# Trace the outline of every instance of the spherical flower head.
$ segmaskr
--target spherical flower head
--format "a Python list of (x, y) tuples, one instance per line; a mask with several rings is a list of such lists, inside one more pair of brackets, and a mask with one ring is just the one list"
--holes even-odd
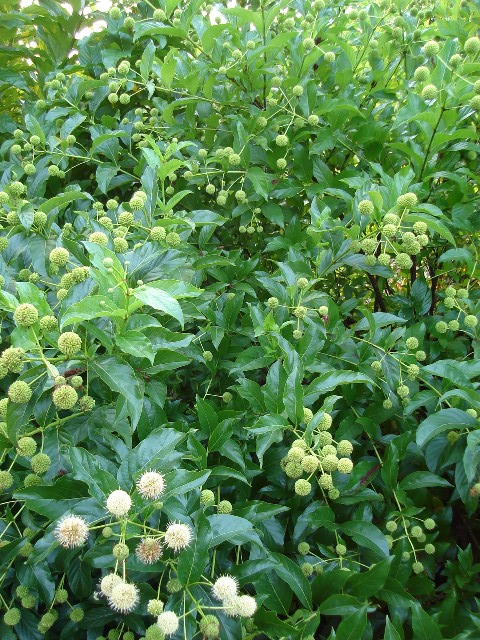
[(309, 424), (313, 418), (313, 413), (310, 408), (304, 407), (303, 408), (303, 420), (305, 424)]
[(427, 101), (431, 101), (436, 99), (438, 94), (438, 90), (436, 86), (432, 84), (427, 84), (422, 90), (421, 95), (423, 99)]
[(319, 464), (317, 457), (313, 455), (308, 455), (303, 458), (301, 462), (301, 466), (303, 471), (310, 474), (315, 472), (318, 468)]
[(261, 116), (257, 119), (257, 123), (258, 127), (263, 129), (264, 128), (267, 126), (268, 122), (267, 118), (263, 117), (265, 116)]
[(75, 389), (68, 385), (62, 385), (55, 388), (52, 395), (52, 399), (53, 403), (58, 409), (63, 410), (69, 410), (73, 408), (76, 403), (78, 399), (78, 395)]
[(87, 540), (89, 532), (87, 523), (83, 518), (76, 516), (66, 516), (60, 520), (55, 530), (54, 534), (59, 544), (65, 548), (74, 548), (82, 546)]
[(438, 333), (443, 334), (448, 330), (448, 326), (446, 322), (442, 321), (440, 321), (436, 323), (435, 328)]
[(132, 501), (128, 493), (123, 490), (119, 489), (111, 492), (107, 499), (106, 503), (106, 507), (109, 512), (114, 515), (118, 517), (122, 517), (126, 515), (130, 509), (132, 505)]
[(309, 495), (311, 491), (311, 484), (308, 480), (302, 479), (298, 479), (295, 483), (294, 489), (296, 494), (303, 497)]
[(466, 315), (464, 319), (464, 321), (465, 325), (469, 328), (474, 328), (478, 325), (478, 320), (476, 316), (472, 315)]
[(274, 309), (279, 306), (279, 302), (278, 298), (274, 297), (270, 297), (267, 301), (267, 306), (272, 309)]
[(153, 227), (150, 231), (150, 236), (152, 240), (156, 241), (160, 241), (165, 239), (167, 234), (166, 233), (165, 229), (162, 227)]
[(207, 615), (201, 619), (199, 623), (199, 631), (203, 634), (204, 638), (208, 640), (218, 638), (220, 631), (220, 624), (218, 619), (213, 615)]
[(397, 393), (400, 398), (404, 398), (408, 396), (410, 392), (410, 390), (408, 386), (406, 385), (399, 385), (397, 389)]
[(0, 470), (0, 491), (4, 491), (9, 489), (13, 484), (14, 480), (12, 475), (10, 471), (4, 470)]
[(130, 552), (128, 546), (124, 543), (119, 543), (115, 544), (112, 551), (113, 555), (116, 560), (126, 560), (128, 557)]
[(231, 402), (232, 402), (233, 398), (232, 394), (229, 392), (227, 391), (222, 394), (222, 400), (227, 404)]
[(142, 563), (147, 564), (152, 564), (156, 562), (161, 558), (163, 550), (161, 543), (155, 538), (148, 537), (142, 539), (140, 543), (137, 545), (136, 552), (136, 556)]
[(10, 386), (8, 390), (8, 396), (10, 400), (14, 403), (20, 404), (24, 404), (28, 402), (32, 396), (32, 391), (30, 387), (26, 382), (22, 381), (14, 381)]
[(108, 239), (106, 235), (102, 232), (94, 232), (89, 235), (88, 240), (93, 243), (98, 244), (102, 246), (106, 246), (108, 242)]
[(80, 336), (74, 332), (64, 332), (59, 336), (58, 341), (58, 347), (61, 352), (69, 357), (71, 357), (77, 353), (81, 348), (82, 342)]
[(3, 620), (6, 625), (11, 627), (16, 626), (20, 622), (21, 618), (21, 611), (17, 608), (11, 608), (3, 615)]
[(412, 336), (406, 339), (406, 345), (407, 349), (411, 350), (415, 350), (419, 346), (419, 342), (417, 338)]
[(310, 126), (314, 126), (318, 125), (319, 119), (319, 117), (315, 114), (310, 114), (307, 119), (308, 123)]
[(331, 51), (329, 51), (325, 53), (324, 57), (326, 62), (331, 63), (332, 63), (335, 61), (336, 57), (335, 53)]
[(393, 406), (393, 405), (392, 401), (388, 398), (384, 400), (382, 404), (383, 408), (387, 410), (391, 409)]
[(409, 255), (405, 253), (398, 253), (395, 259), (396, 263), (400, 269), (405, 270), (409, 270), (413, 264), (411, 259)]
[(414, 380), (418, 377), (419, 373), (419, 369), (418, 365), (414, 364), (411, 364), (407, 366), (408, 377), (410, 380)]
[(341, 456), (350, 456), (353, 451), (353, 446), (351, 442), (347, 440), (342, 440), (338, 443), (337, 448), (337, 453)]
[(408, 193), (401, 195), (397, 199), (397, 205), (402, 208), (413, 208), (417, 204), (418, 200), (417, 195), (409, 191)]
[(419, 574), (423, 572), (424, 571), (424, 567), (422, 563), (418, 561), (412, 564), (412, 568), (415, 574)]
[(106, 596), (110, 596), (115, 586), (119, 585), (123, 582), (120, 576), (112, 573), (107, 575), (103, 577), (100, 583), (100, 589), (102, 593)]
[(306, 317), (308, 313), (308, 309), (306, 307), (302, 306), (297, 306), (293, 311), (293, 315), (298, 318), (302, 319)]
[(19, 439), (17, 445), (17, 453), (21, 456), (29, 458), (35, 454), (37, 447), (35, 440), (31, 437), (26, 436)]
[(299, 97), (302, 95), (303, 95), (304, 90), (302, 86), (301, 85), (297, 85), (293, 87), (292, 92), (294, 96)]
[(340, 458), (338, 462), (338, 464), (337, 468), (340, 473), (347, 474), (351, 473), (351, 472), (353, 468), (353, 462), (348, 458)]
[(58, 325), (58, 321), (56, 317), (52, 315), (41, 317), (39, 323), (42, 330), (42, 331), (47, 332), (55, 331)]
[(77, 388), (81, 387), (83, 384), (83, 380), (81, 376), (77, 375), (70, 377), (69, 381), (72, 387)]
[(388, 531), (391, 533), (395, 532), (397, 530), (398, 526), (396, 522), (392, 520), (388, 521), (387, 520), (386, 527), (387, 531)]
[(464, 47), (465, 53), (470, 56), (476, 56), (480, 51), (480, 40), (476, 35), (466, 40)]
[(171, 232), (166, 235), (166, 241), (168, 245), (172, 247), (176, 247), (180, 245), (181, 243), (181, 238), (179, 234), (175, 232)]
[(332, 454), (327, 454), (321, 461), (321, 465), (324, 471), (331, 473), (331, 472), (336, 470), (338, 466), (339, 461), (336, 455)]
[(145, 499), (157, 500), (162, 495), (165, 489), (165, 480), (163, 475), (157, 472), (151, 471), (146, 471), (138, 479), (136, 484), (139, 494)]
[(163, 612), (164, 608), (164, 604), (161, 600), (157, 599), (151, 599), (150, 601), (149, 599), (147, 606), (147, 610), (150, 615), (157, 616), (161, 614)]
[(330, 414), (326, 413), (324, 413), (317, 427), (320, 431), (325, 431), (329, 430), (332, 425), (333, 420)]
[(286, 475), (291, 478), (294, 479), (300, 478), (303, 474), (302, 466), (300, 462), (292, 461), (288, 461), (288, 457), (286, 462), (284, 470)]
[(9, 190), (12, 195), (16, 198), (22, 195), (26, 190), (26, 186), (21, 183), (22, 182), (14, 181), (9, 186)]
[(291, 449), (288, 451), (287, 456), (288, 460), (297, 463), (302, 461), (306, 454), (305, 452), (305, 448), (303, 447), (292, 446)]
[(128, 613), (135, 609), (139, 599), (138, 588), (133, 584), (122, 581), (114, 586), (108, 599), (109, 604), (112, 609), (121, 613)]
[(33, 486), (37, 486), (42, 484), (42, 479), (39, 475), (33, 474), (28, 474), (24, 479), (24, 486), (27, 488)]
[(74, 607), (76, 608), (72, 608), (69, 615), (70, 619), (74, 622), (79, 622), (83, 620), (85, 614), (83, 610), (79, 607)]
[(431, 518), (426, 518), (423, 524), (424, 524), (425, 529), (430, 530), (428, 531), (435, 529), (436, 525), (435, 521)]
[(313, 574), (314, 570), (313, 564), (306, 562), (301, 565), (301, 570), (303, 574), (305, 577), (309, 577)]
[(299, 277), (297, 281), (297, 285), (299, 289), (303, 290), (307, 288), (309, 283), (308, 284), (308, 279), (303, 277)]
[(438, 43), (434, 40), (429, 40), (431, 41), (426, 42), (423, 48), (424, 50), (425, 55), (430, 56), (428, 57), (434, 56), (438, 54), (440, 48)]
[(215, 502), (215, 497), (214, 492), (208, 489), (206, 489), (201, 491), (200, 498), (200, 502), (201, 504), (206, 506), (213, 505)]
[(242, 595), (240, 596), (236, 596), (230, 601), (225, 601), (226, 608), (225, 611), (230, 616), (250, 618), (254, 615), (257, 609), (257, 604), (254, 598), (248, 595)]
[(223, 602), (231, 600), (237, 595), (238, 591), (238, 584), (236, 579), (231, 576), (225, 575), (218, 578), (215, 582), (212, 588), (212, 593), (215, 598)]
[(427, 554), (429, 555), (433, 555), (435, 553), (435, 549), (436, 550), (434, 545), (430, 543), (429, 543), (427, 544), (426, 544), (424, 549)]
[(424, 82), (428, 80), (430, 76), (430, 72), (427, 66), (420, 66), (415, 70), (414, 75), (414, 79), (418, 82)]
[(285, 147), (289, 144), (289, 140), (287, 136), (282, 134), (278, 134), (275, 140), (276, 145), (280, 147)]
[(475, 409), (471, 408), (470, 408), (466, 410), (466, 413), (471, 416), (471, 417), (476, 418), (478, 417), (478, 413)]
[(24, 303), (17, 306), (13, 315), (14, 320), (17, 326), (24, 327), (29, 327), (33, 325), (37, 322), (38, 318), (38, 312), (32, 304), (28, 303)]
[(68, 261), (69, 257), (69, 253), (66, 249), (61, 247), (57, 247), (52, 250), (49, 255), (49, 261), (54, 265), (58, 267), (62, 267), (66, 265)]
[(179, 626), (179, 620), (175, 612), (171, 611), (164, 611), (158, 616), (157, 620), (157, 624), (161, 632), (167, 637), (174, 634), (177, 630)]
[(51, 465), (51, 461), (50, 457), (46, 454), (42, 453), (39, 453), (32, 457), (31, 462), (31, 467), (35, 474), (42, 475), (48, 471)]
[(168, 525), (165, 534), (165, 544), (174, 551), (180, 551), (188, 546), (192, 538), (192, 533), (189, 526), (181, 523), (172, 523)]
[(374, 212), (374, 207), (373, 203), (369, 200), (364, 199), (359, 202), (358, 206), (358, 210), (361, 214), (366, 215), (372, 215)]

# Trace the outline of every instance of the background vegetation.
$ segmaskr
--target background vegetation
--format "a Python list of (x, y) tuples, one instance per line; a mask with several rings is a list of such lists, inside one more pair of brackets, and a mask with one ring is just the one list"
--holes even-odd
[(480, 6), (477, 0), (348, 2), (332, 0), (219, 3), (171, 0), (122, 4), (103, 14), (84, 0), (40, 0), (23, 9), (16, 0), (0, 1), (0, 208), (1, 335), (0, 376), (0, 599), (2, 640), (48, 638), (287, 640), (463, 640), (480, 637), (478, 594), (480, 462), (478, 313), (480, 42)]

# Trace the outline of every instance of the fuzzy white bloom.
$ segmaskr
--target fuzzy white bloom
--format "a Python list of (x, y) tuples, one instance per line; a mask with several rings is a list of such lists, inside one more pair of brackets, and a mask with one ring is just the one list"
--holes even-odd
[(139, 494), (145, 499), (157, 499), (161, 496), (165, 489), (165, 480), (162, 474), (154, 471), (147, 471), (140, 476), (136, 484)]
[(137, 604), (139, 599), (138, 590), (135, 585), (126, 583), (122, 581), (115, 586), (114, 587), (108, 599), (111, 608), (122, 613), (127, 613), (133, 610)]
[(106, 596), (110, 596), (115, 586), (123, 582), (120, 576), (113, 574), (108, 574), (103, 577), (100, 583), (100, 589), (102, 593)]
[(106, 503), (107, 510), (114, 515), (118, 517), (121, 517), (126, 515), (130, 509), (132, 504), (132, 501), (128, 493), (124, 491), (119, 489), (120, 490), (114, 490), (108, 497)]
[(165, 542), (167, 546), (175, 551), (179, 551), (187, 547), (191, 540), (192, 534), (190, 527), (184, 524), (178, 523), (172, 523), (168, 525), (165, 534)]
[(257, 604), (254, 598), (248, 595), (235, 596), (231, 601), (225, 601), (226, 608), (225, 611), (230, 616), (251, 618), (254, 614), (257, 608)]
[(84, 519), (76, 516), (66, 516), (60, 520), (55, 530), (54, 535), (61, 546), (67, 548), (72, 548), (82, 546), (86, 541), (88, 537), (88, 525)]
[(222, 601), (229, 601), (237, 596), (238, 588), (238, 584), (235, 578), (226, 575), (218, 578), (214, 584), (212, 590), (212, 592), (215, 598)]
[(177, 615), (172, 611), (164, 611), (159, 615), (157, 620), (157, 624), (161, 632), (166, 636), (174, 634), (177, 630), (179, 626), (179, 621)]

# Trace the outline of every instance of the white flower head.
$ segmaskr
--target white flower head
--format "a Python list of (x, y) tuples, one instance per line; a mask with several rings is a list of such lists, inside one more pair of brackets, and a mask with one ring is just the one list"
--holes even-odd
[(139, 494), (145, 499), (149, 499), (156, 500), (162, 495), (165, 489), (165, 480), (163, 474), (153, 471), (147, 471), (139, 477), (136, 484)]
[(100, 589), (103, 595), (110, 596), (115, 586), (123, 582), (120, 576), (113, 574), (108, 574), (103, 577), (100, 583)]
[(179, 626), (179, 621), (177, 615), (172, 611), (164, 611), (159, 615), (157, 620), (157, 624), (161, 632), (166, 636), (174, 634), (177, 630)]
[(240, 596), (236, 596), (230, 601), (226, 602), (226, 612), (229, 616), (251, 618), (255, 613), (257, 608), (257, 604), (254, 598), (248, 595), (242, 595)]
[(165, 542), (167, 546), (175, 551), (179, 551), (187, 547), (192, 538), (192, 533), (190, 527), (181, 523), (172, 523), (168, 525), (165, 534)]
[(87, 540), (89, 531), (87, 522), (82, 518), (75, 516), (66, 516), (60, 520), (55, 530), (54, 535), (61, 546), (67, 548), (73, 548), (82, 546)]
[(133, 610), (137, 604), (139, 599), (138, 590), (134, 584), (125, 583), (122, 579), (113, 589), (108, 599), (110, 607), (115, 610), (122, 613), (127, 613)]
[(238, 583), (236, 579), (227, 575), (225, 575), (218, 578), (214, 584), (212, 590), (212, 592), (215, 598), (222, 601), (229, 601), (236, 597), (238, 592)]
[(108, 497), (106, 503), (107, 510), (112, 514), (118, 517), (121, 517), (126, 515), (130, 509), (132, 504), (132, 501), (128, 493), (122, 490), (118, 489), (113, 491)]

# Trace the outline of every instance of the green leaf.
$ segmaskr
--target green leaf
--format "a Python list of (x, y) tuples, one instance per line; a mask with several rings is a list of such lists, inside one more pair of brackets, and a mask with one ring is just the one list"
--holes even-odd
[(112, 475), (100, 467), (99, 463), (96, 457), (83, 448), (77, 448), (73, 447), (70, 451), (70, 459), (72, 466), (72, 473), (73, 477), (87, 484), (89, 492), (98, 502), (104, 506), (107, 498), (110, 493), (118, 488), (118, 482)]
[(199, 581), (208, 564), (209, 554), (212, 538), (212, 533), (210, 527), (210, 523), (202, 511), (199, 517), (195, 524), (195, 533), (194, 538), (189, 545), (180, 555), (178, 559), (177, 572), (178, 577), (182, 584), (187, 586)]
[(385, 537), (381, 531), (374, 524), (361, 520), (363, 521), (352, 521), (342, 524), (341, 528), (344, 533), (352, 538), (356, 543), (373, 551), (377, 554), (385, 557), (389, 557), (389, 551)]
[(365, 606), (359, 608), (356, 612), (343, 619), (336, 631), (336, 640), (361, 640), (362, 636), (367, 624), (367, 607)]
[(70, 325), (87, 320), (104, 317), (117, 318), (125, 318), (125, 310), (118, 307), (115, 302), (102, 295), (91, 295), (70, 306), (60, 318), (60, 328), (63, 329)]
[(71, 202), (78, 200), (84, 200), (91, 199), (91, 196), (83, 192), (79, 191), (69, 191), (61, 195), (53, 197), (41, 204), (38, 208), (38, 210), (48, 214), (52, 210), (57, 208), (61, 209)]
[(151, 341), (142, 333), (138, 331), (127, 331), (121, 335), (116, 337), (116, 344), (122, 351), (138, 358), (148, 358), (153, 365), (153, 363), (155, 356)]
[(157, 310), (159, 310), (175, 318), (183, 328), (184, 324), (184, 317), (182, 309), (176, 299), (172, 297), (169, 293), (160, 289), (149, 286), (143, 286), (140, 288), (133, 290), (133, 295), (135, 298)]
[[(129, 492), (138, 475), (146, 471), (153, 470), (164, 472), (170, 465), (170, 455), (174, 450), (176, 446), (186, 438), (186, 434), (166, 428), (160, 428), (151, 433), (126, 455), (122, 461), (118, 471), (117, 478), (118, 482), (123, 489)], [(171, 488), (167, 484), (166, 488), (168, 492), (171, 492)]]
[(299, 566), (288, 557), (279, 553), (271, 553), (270, 556), (276, 563), (273, 568), (275, 572), (283, 581), (287, 583), (303, 605), (310, 609), (312, 605), (312, 597), (310, 584), (302, 572)]
[(387, 559), (373, 565), (366, 572), (353, 573), (347, 581), (345, 588), (350, 591), (353, 596), (360, 598), (367, 598), (376, 594), (384, 585), (390, 571), (391, 559)]
[(213, 548), (227, 541), (231, 545), (241, 545), (251, 541), (261, 545), (260, 540), (251, 523), (244, 518), (232, 515), (220, 514), (215, 514), (207, 517), (211, 528), (212, 536), (210, 547)]
[(210, 475), (210, 471), (203, 471), (199, 472), (195, 471), (187, 471), (179, 468), (178, 470), (167, 473), (165, 477), (166, 483), (166, 490), (161, 500), (165, 502), (171, 497), (177, 497), (183, 495), (189, 491), (201, 487), (206, 481)]
[(408, 475), (401, 481), (399, 486), (405, 491), (438, 486), (439, 487), (452, 487), (451, 483), (447, 480), (433, 473), (425, 471), (417, 471), (419, 472), (414, 472)]
[(387, 615), (386, 620), (386, 624), (385, 629), (384, 640), (402, 640), (401, 636), (400, 635), (391, 622), (389, 617)]
[(419, 426), (416, 433), (416, 441), (419, 446), (423, 447), (432, 439), (445, 431), (449, 431), (455, 429), (462, 430), (466, 428), (472, 428), (476, 427), (477, 423), (476, 419), (460, 409), (450, 408), (440, 410), (440, 411), (427, 417)]
[(132, 426), (135, 428), (139, 421), (143, 405), (144, 384), (139, 377), (137, 377), (131, 366), (116, 356), (105, 355), (95, 357), (90, 364), (90, 368), (114, 391), (122, 395), (127, 401), (132, 422)]
[(264, 172), (262, 168), (254, 166), (248, 169), (246, 176), (252, 183), (254, 188), (256, 192), (262, 196), (264, 200), (268, 200), (269, 194), (270, 189), (271, 191), (271, 184), (266, 173)]
[(329, 616), (329, 615), (342, 616), (355, 614), (362, 605), (363, 602), (352, 596), (344, 594), (339, 594), (337, 595), (332, 595), (322, 602), (318, 610), (321, 614)]
[(152, 68), (155, 52), (155, 45), (150, 41), (145, 48), (143, 52), (140, 64), (140, 72), (143, 79), (147, 80), (149, 75)]
[(418, 603), (415, 603), (412, 609), (412, 626), (415, 640), (442, 640), (442, 635), (437, 624), (422, 608)]

